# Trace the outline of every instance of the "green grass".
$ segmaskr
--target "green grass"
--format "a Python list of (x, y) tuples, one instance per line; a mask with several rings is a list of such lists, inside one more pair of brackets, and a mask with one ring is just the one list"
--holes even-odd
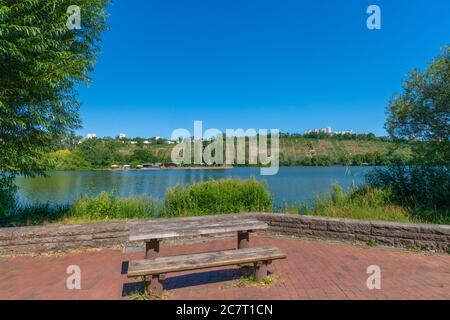
[(137, 197), (119, 198), (113, 193), (108, 193), (104, 192), (96, 196), (82, 196), (76, 200), (73, 205), (62, 205), (40, 204), (29, 206), (17, 206), (7, 215), (0, 216), (0, 226), (19, 226), (40, 225), (54, 223), (64, 224), (75, 223), (84, 223), (96, 221), (105, 221), (129, 219), (147, 219), (152, 218), (158, 215), (158, 202), (153, 199), (145, 197)]
[(377, 242), (376, 239), (370, 239), (367, 241), (367, 245), (371, 247), (375, 247), (377, 246)]
[[(137, 197), (120, 198), (114, 193), (102, 193), (97, 196), (83, 196), (77, 199), (73, 205), (58, 206), (47, 204), (42, 204), (26, 207), (16, 207), (10, 213), (0, 215), (0, 226), (17, 226), (38, 225), (54, 223), (62, 224), (131, 219), (147, 219), (161, 217), (172, 217), (193, 216), (247, 212), (268, 212), (273, 211), (272, 198), (265, 184), (254, 179), (241, 180), (237, 179), (210, 180), (210, 181), (184, 186), (177, 186), (167, 190), (165, 197), (161, 203), (154, 199), (145, 196)], [(339, 185), (335, 184), (331, 192), (327, 195), (316, 199), (312, 205), (302, 204), (284, 207), (274, 210), (280, 212), (329, 217), (406, 222), (450, 224), (450, 214), (446, 211), (411, 209), (394, 202), (391, 191), (372, 187), (366, 187), (354, 188), (347, 192), (343, 191)]]
[(166, 217), (171, 216), (189, 216), (218, 214), (260, 211), (270, 211), (272, 207), (272, 198), (265, 184), (254, 179), (243, 180), (235, 179), (224, 179), (220, 180), (211, 180), (206, 182), (196, 183), (185, 187), (177, 186), (168, 190), (165, 196), (162, 207), (161, 215)]
[(401, 222), (429, 223), (450, 224), (450, 214), (446, 211), (413, 209), (398, 204), (392, 201), (392, 195), (391, 191), (378, 188), (364, 186), (359, 188), (352, 188), (349, 192), (345, 193), (339, 184), (334, 184), (332, 190), (328, 195), (321, 197), (317, 197), (312, 205), (302, 204), (281, 208), (281, 212), (330, 217), (369, 220), (394, 221)]
[(257, 286), (268, 287), (272, 285), (273, 284), (275, 280), (273, 276), (272, 275), (268, 275), (264, 277), (261, 281), (257, 281), (255, 276), (253, 275), (255, 274), (250, 274), (245, 276), (241, 276), (238, 280), (235, 287), (242, 288)]
[(81, 196), (71, 205), (38, 204), (30, 206), (19, 206), (15, 208), (8, 214), (0, 216), (0, 226), (20, 226), (39, 225), (53, 223), (65, 224), (74, 223), (85, 223), (97, 221), (105, 221), (129, 219), (147, 219), (162, 216), (171, 217), (234, 213), (253, 211), (270, 211), (272, 207), (272, 200), (266, 185), (253, 179), (243, 180), (236, 180), (227, 179), (223, 180), (213, 180), (195, 184), (184, 187), (178, 186), (167, 190), (166, 195), (161, 204), (156, 200), (145, 196), (121, 198), (114, 193), (102, 193), (97, 196)]
[(142, 219), (154, 217), (158, 215), (158, 201), (144, 196), (138, 197), (119, 198), (113, 193), (105, 193), (105, 192), (95, 197), (91, 197), (83, 196), (78, 199), (71, 208), (70, 213), (70, 217), (77, 218), (83, 218), (91, 220), (131, 219)]

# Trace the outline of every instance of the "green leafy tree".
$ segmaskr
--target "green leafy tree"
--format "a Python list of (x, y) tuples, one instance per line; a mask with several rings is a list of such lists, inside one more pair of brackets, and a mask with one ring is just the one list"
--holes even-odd
[(108, 167), (114, 162), (115, 158), (115, 154), (117, 153), (115, 144), (112, 141), (112, 139), (108, 140), (102, 139), (89, 139), (80, 144), (78, 150), (83, 158), (87, 160), (91, 167), (99, 168), (100, 167)]
[(151, 150), (144, 148), (136, 148), (130, 158), (130, 160), (134, 163), (153, 163), (158, 162), (158, 159)]
[(425, 71), (413, 70), (403, 84), (403, 93), (393, 97), (388, 107), (388, 119), (385, 127), (390, 135), (396, 139), (406, 139), (410, 141), (416, 158), (422, 163), (441, 164), (448, 164), (450, 157), (450, 145), (449, 141), (450, 125), (450, 45), (443, 49), (441, 54), (435, 58)]
[(393, 97), (388, 107), (388, 116), (386, 128), (391, 137), (396, 140), (406, 140), (410, 146), (411, 156), (407, 150), (397, 150), (396, 154), (392, 154), (393, 164), (385, 169), (378, 170), (369, 176), (369, 183), (375, 186), (392, 189), (396, 200), (412, 208), (444, 209), (445, 214), (449, 215), (450, 199), (450, 143), (449, 138), (450, 122), (450, 47), (446, 46), (442, 51), (432, 62), (424, 72), (413, 70), (403, 84), (403, 92)]
[[(93, 68), (98, 49), (99, 37), (105, 29), (106, 6), (109, 0), (0, 0), (0, 173), (10, 176), (21, 174), (30, 176), (43, 173), (42, 155), (51, 150), (53, 142), (63, 134), (80, 126), (78, 111), (79, 107), (75, 89), (77, 85), (89, 82), (88, 74)], [(67, 25), (69, 16), (68, 7), (75, 4), (81, 9), (81, 29), (70, 30)]]

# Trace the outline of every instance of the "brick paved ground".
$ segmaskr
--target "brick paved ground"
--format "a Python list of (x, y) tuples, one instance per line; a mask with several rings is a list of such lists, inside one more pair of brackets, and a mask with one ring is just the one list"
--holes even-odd
[[(169, 274), (166, 281), (169, 299), (450, 299), (450, 255), (430, 255), (377, 248), (362, 248), (349, 245), (262, 237), (253, 237), (253, 244), (270, 244), (278, 246), (287, 253), (288, 259), (273, 262), (269, 270), (273, 273), (276, 280), (269, 288), (253, 287), (237, 287), (238, 273), (235, 268), (208, 269), (194, 273)], [(120, 250), (103, 250), (98, 252), (74, 253), (61, 256), (23, 257), (0, 258), (0, 299), (126, 299), (126, 293), (136, 290), (140, 284), (122, 274), (123, 262), (131, 259), (142, 258), (142, 253), (123, 254)], [(214, 242), (162, 248), (162, 253), (167, 255), (233, 248), (235, 241), (223, 240)], [(382, 290), (368, 290), (366, 286), (367, 275), (366, 268), (370, 265), (379, 265), (382, 272)], [(81, 269), (81, 290), (66, 290), (66, 270), (69, 265), (78, 265)]]

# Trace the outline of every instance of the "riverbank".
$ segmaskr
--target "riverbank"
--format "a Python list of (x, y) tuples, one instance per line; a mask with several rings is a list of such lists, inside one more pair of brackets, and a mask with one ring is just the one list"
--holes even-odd
[[(254, 165), (236, 165), (232, 166), (206, 166), (184, 167), (180, 167), (176, 166), (170, 167), (144, 168), (138, 168), (134, 167), (126, 168), (97, 167), (84, 167), (58, 170), (54, 169), (50, 169), (45, 172), (48, 174), (58, 172), (68, 172), (99, 171), (148, 171), (171, 170), (224, 170), (240, 168), (255, 168), (259, 169), (262, 168), (270, 166)], [(280, 164), (278, 168), (364, 168), (383, 167), (383, 164), (377, 165), (372, 165), (365, 163), (361, 164), (352, 165), (340, 164), (312, 164), (306, 165), (300, 164), (284, 165)]]
[(301, 215), (368, 220), (442, 224), (450, 224), (450, 216), (448, 211), (426, 210), (412, 209), (398, 204), (393, 201), (389, 190), (365, 187), (354, 188), (345, 193), (340, 185), (335, 184), (331, 192), (321, 197), (317, 197), (312, 204), (302, 203), (279, 206), (274, 205), (273, 198), (264, 182), (253, 179), (242, 180), (236, 179), (209, 180), (185, 186), (178, 185), (166, 191), (164, 198), (160, 200), (144, 196), (122, 198), (113, 192), (104, 192), (96, 196), (81, 196), (71, 205), (53, 205), (48, 203), (25, 206), (17, 206), (10, 214), (0, 217), (0, 226), (18, 226), (58, 224), (85, 223), (95, 221), (106, 221), (130, 219), (147, 219), (163, 217), (177, 217), (235, 213), (244, 212), (268, 212), (291, 213)]
[(181, 166), (173, 166), (167, 167), (161, 166), (163, 167), (155, 167), (145, 168), (147, 167), (139, 168), (124, 168), (110, 169), (108, 170), (115, 171), (127, 171), (131, 170), (138, 171), (149, 171), (170, 170), (226, 170), (233, 169), (233, 166), (189, 166), (185, 167)]

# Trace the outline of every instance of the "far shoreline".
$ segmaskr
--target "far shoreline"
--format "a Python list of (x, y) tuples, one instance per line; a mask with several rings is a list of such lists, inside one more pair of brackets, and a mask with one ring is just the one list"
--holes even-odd
[(173, 170), (226, 170), (235, 168), (232, 166), (212, 166), (208, 167), (195, 166), (191, 167), (167, 167), (147, 168), (131, 168), (125, 169), (121, 168), (117, 169), (106, 169), (104, 170), (111, 171), (152, 171)]
[[(223, 170), (243, 168), (255, 168), (257, 169), (264, 168), (264, 166), (234, 166), (230, 167), (184, 167), (162, 168), (154, 168), (138, 169), (134, 168), (124, 169), (98, 168), (83, 168), (71, 170), (53, 170), (45, 171), (45, 173), (62, 172), (90, 172), (101, 171), (105, 172), (126, 171), (153, 171), (186, 170), (207, 170), (218, 171)], [(294, 166), (290, 165), (286, 166), (280, 165), (279, 168), (329, 168), (348, 167), (367, 168), (384, 167), (384, 165), (341, 165), (319, 166)]]

